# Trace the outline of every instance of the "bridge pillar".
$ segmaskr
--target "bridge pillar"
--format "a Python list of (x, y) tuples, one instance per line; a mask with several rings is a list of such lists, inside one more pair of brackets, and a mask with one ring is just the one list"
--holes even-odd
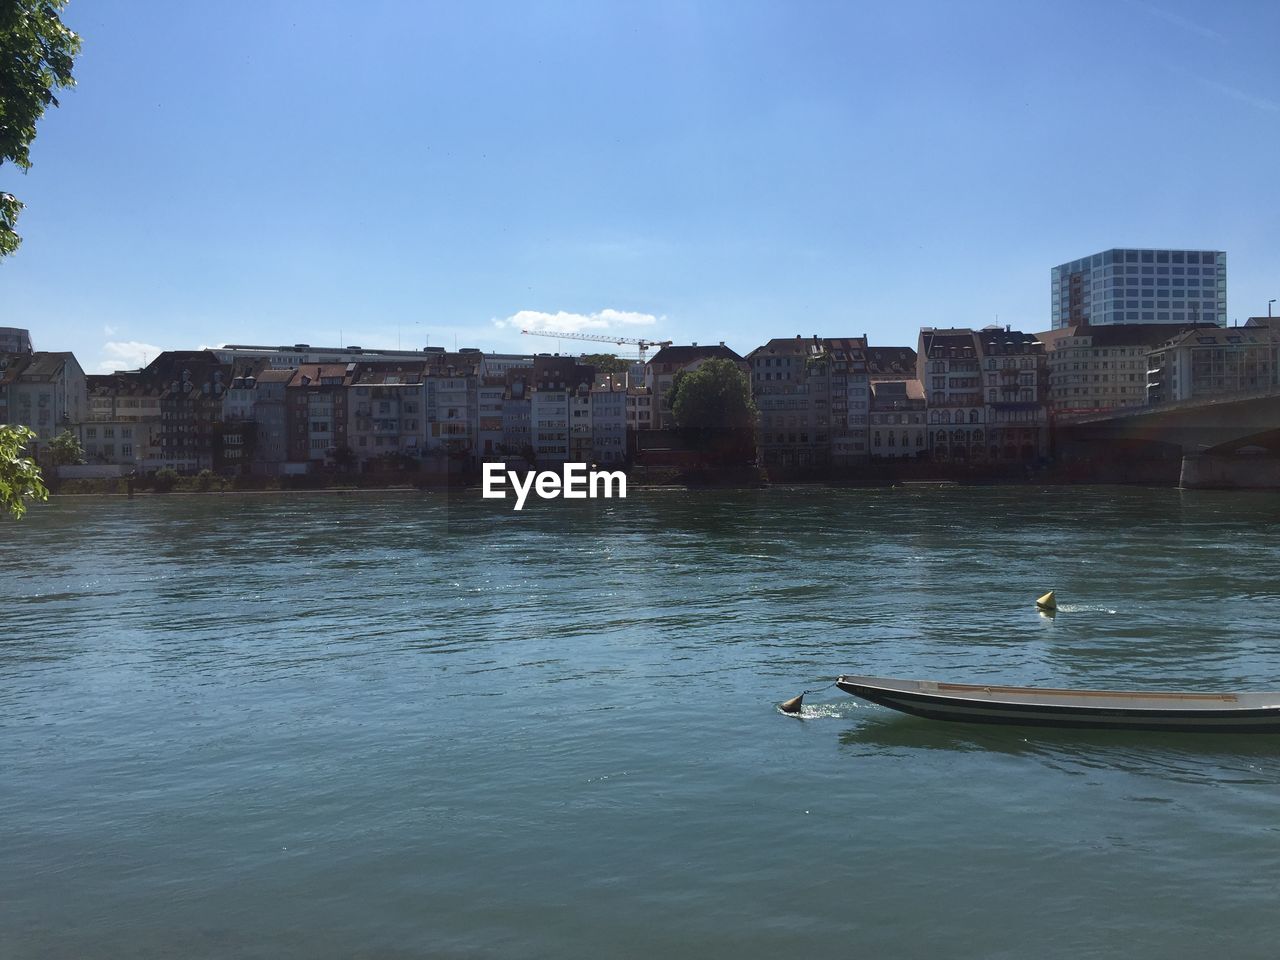
[(1280, 489), (1280, 457), (1260, 456), (1188, 455), (1183, 457), (1179, 485), (1182, 489)]

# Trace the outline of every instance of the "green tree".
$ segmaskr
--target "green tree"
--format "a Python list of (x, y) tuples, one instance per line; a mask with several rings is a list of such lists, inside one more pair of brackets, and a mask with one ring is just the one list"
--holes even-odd
[(84, 463), (83, 449), (78, 439), (70, 429), (65, 429), (49, 443), (53, 462), (57, 465), (70, 465)]
[(632, 361), (611, 354), (600, 353), (596, 354), (585, 354), (581, 356), (579, 363), (595, 366), (597, 375), (620, 374), (629, 371)]
[(755, 457), (756, 409), (747, 377), (733, 361), (718, 358), (709, 360), (693, 371), (678, 373), (673, 380), (671, 406), (674, 422), (687, 441), (715, 462), (725, 465), (738, 465), (750, 462)]
[[(29, 146), (36, 134), (36, 124), (49, 106), (59, 106), (54, 90), (75, 85), (72, 70), (75, 55), (80, 51), (81, 39), (63, 24), (58, 14), (67, 0), (0, 0), (0, 166), (9, 161), (24, 171), (30, 168)], [(21, 242), (16, 229), (16, 221), (23, 204), (12, 194), (0, 189), (0, 257), (12, 253)]]
[(35, 462), (25, 454), (24, 447), (35, 440), (35, 433), (25, 427), (0, 425), (0, 509), (19, 519), (26, 513), (26, 500), (48, 500), (48, 492), (39, 469)]

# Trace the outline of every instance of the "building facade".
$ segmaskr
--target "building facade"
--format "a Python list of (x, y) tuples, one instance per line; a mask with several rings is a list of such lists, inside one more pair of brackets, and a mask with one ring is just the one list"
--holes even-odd
[(1127, 323), (1212, 323), (1224, 327), (1227, 322), (1226, 283), (1226, 254), (1222, 251), (1114, 248), (1051, 268), (1051, 301), (1052, 329), (1057, 329), (1086, 323), (1097, 326)]
[[(1049, 380), (1048, 404), (1054, 417), (1073, 417), (1103, 414), (1114, 410), (1146, 405), (1148, 354), (1160, 344), (1194, 326), (1144, 323), (1095, 327), (1091, 324), (1080, 324), (1039, 334), (1038, 338), (1045, 346)], [(1203, 325), (1209, 329), (1216, 329), (1215, 325)]]
[(917, 377), (926, 396), (928, 411), (930, 456), (940, 462), (972, 462), (987, 459), (986, 410), (982, 386), (979, 345), (974, 331), (967, 328), (923, 328), (920, 333), (917, 351)]
[(37, 451), (44, 449), (50, 440), (64, 430), (75, 430), (85, 417), (87, 410), (87, 385), (85, 375), (72, 352), (0, 353), (0, 422), (24, 426), (35, 432)]
[(975, 337), (979, 350), (985, 398), (984, 420), (986, 428), (986, 460), (997, 463), (1030, 462), (1047, 456), (1050, 444), (1047, 400), (1048, 370), (1044, 346), (1036, 336), (1007, 328), (989, 327), (975, 333)]
[(869, 418), (870, 460), (883, 459), (927, 458), (929, 454), (926, 401), (923, 387), (917, 379), (892, 380), (882, 378), (871, 382), (871, 404)]
[(592, 460), (599, 464), (616, 466), (625, 461), (628, 455), (627, 430), (627, 413), (628, 389), (625, 378), (600, 380), (590, 391), (592, 446)]
[(340, 458), (347, 466), (396, 457), (419, 457), (424, 446), (426, 397), (424, 365), (421, 361), (412, 363), (375, 362), (357, 364), (351, 373), (347, 410), (347, 427), (346, 446), (340, 450)]
[(532, 437), (531, 444), (534, 457), (539, 465), (555, 464), (570, 461), (591, 449), (590, 393), (595, 377), (595, 367), (577, 363), (574, 358), (548, 355), (534, 357), (529, 413)]
[(1276, 344), (1268, 326), (1246, 326), (1227, 328), (1203, 328), (1184, 331), (1152, 350), (1148, 357), (1147, 398), (1151, 404), (1208, 399), (1269, 391), (1277, 385), (1276, 364)]
[(340, 450), (350, 449), (348, 441), (348, 408), (350, 387), (356, 364), (304, 364), (294, 370), (286, 387), (286, 412), (288, 451), (288, 463), (297, 466), (336, 465)]
[(163, 466), (160, 442), (161, 424), (161, 384), (141, 371), (128, 371), (111, 374), (86, 376), (87, 408), (85, 419), (80, 426), (80, 439), (86, 462), (93, 464), (116, 464), (144, 472)]

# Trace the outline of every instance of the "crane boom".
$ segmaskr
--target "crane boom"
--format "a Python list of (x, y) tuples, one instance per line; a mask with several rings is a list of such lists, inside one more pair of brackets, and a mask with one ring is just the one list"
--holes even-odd
[(608, 343), (619, 345), (626, 344), (636, 345), (639, 350), (640, 361), (644, 363), (646, 351), (649, 347), (656, 346), (660, 348), (672, 345), (672, 341), (668, 340), (659, 341), (613, 335), (591, 334), (572, 332), (560, 332), (524, 329), (520, 332), (525, 335)]

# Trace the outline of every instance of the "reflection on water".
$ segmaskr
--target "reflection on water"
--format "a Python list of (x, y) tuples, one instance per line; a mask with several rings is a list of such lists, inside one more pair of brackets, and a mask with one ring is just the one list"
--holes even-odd
[[(12, 614), (0, 636), (0, 956), (600, 956), (618, 952), (671, 958), (849, 949), (886, 956), (1116, 955), (1114, 929), (1079, 919), (1124, 915), (1126, 956), (1154, 957), (1224, 949), (1214, 929), (1247, 930), (1256, 944), (1280, 937), (1269, 899), (1280, 877), (1274, 802), (1280, 767), (1278, 739), (968, 726), (904, 717), (833, 691), (813, 693), (797, 719), (778, 715), (776, 704), (846, 673), (1055, 686), (1256, 689), (1280, 687), (1278, 502), (1270, 495), (1060, 489), (794, 490), (634, 493), (629, 500), (539, 503), (518, 514), (472, 495), (421, 493), (61, 500), (0, 537), (0, 600)], [(1041, 618), (1033, 600), (1056, 589), (1059, 615)]]
[[(1038, 761), (1048, 768), (1065, 773), (1081, 775), (1098, 770), (1112, 770), (1160, 780), (1208, 784), (1280, 784), (1280, 734), (1182, 734), (1153, 731), (1088, 730), (1040, 728), (934, 721), (872, 708), (866, 713), (882, 715), (861, 717), (857, 726), (839, 732), (840, 743), (856, 752), (890, 750), (905, 756), (912, 751), (982, 751)], [(814, 705), (814, 716), (841, 716), (837, 709), (825, 715), (822, 705)]]

